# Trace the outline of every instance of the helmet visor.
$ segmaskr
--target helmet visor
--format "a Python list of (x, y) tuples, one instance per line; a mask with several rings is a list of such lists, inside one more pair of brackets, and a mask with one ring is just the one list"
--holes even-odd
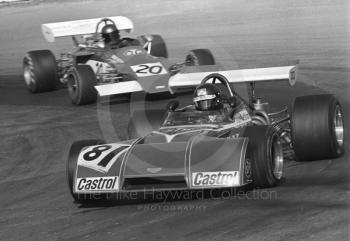
[(197, 101), (196, 100), (195, 105), (198, 110), (206, 111), (204, 110), (211, 110), (216, 107), (215, 99), (208, 99), (210, 100), (205, 100)]

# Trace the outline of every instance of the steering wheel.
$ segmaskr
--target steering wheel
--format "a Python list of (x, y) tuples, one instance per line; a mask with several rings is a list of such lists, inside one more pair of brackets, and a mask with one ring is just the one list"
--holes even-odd
[(253, 109), (253, 107), (243, 98), (232, 89), (227, 78), (221, 74), (217, 73), (212, 73), (203, 78), (203, 79), (200, 84), (204, 84), (210, 81), (211, 79), (212, 84), (216, 84), (215, 83), (217, 80), (224, 85), (227, 89), (230, 95), (230, 97), (237, 97), (247, 106), (251, 109)]
[(110, 23), (116, 26), (115, 22), (112, 20), (108, 18), (104, 18), (102, 19), (97, 23), (95, 32), (95, 36), (96, 40), (98, 40), (97, 38), (99, 31), (98, 31), (100, 28), (100, 26), (103, 22), (105, 26), (106, 25), (109, 23)]

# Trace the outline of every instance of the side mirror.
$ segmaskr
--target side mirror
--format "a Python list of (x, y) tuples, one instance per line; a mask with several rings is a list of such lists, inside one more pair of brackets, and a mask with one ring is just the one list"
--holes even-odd
[(228, 101), (228, 103), (232, 108), (237, 106), (238, 102), (236, 97), (234, 96), (230, 96), (227, 101)]
[(179, 104), (179, 101), (175, 100), (173, 100), (169, 102), (168, 103), (166, 106), (166, 110), (171, 111), (173, 111), (178, 108)]

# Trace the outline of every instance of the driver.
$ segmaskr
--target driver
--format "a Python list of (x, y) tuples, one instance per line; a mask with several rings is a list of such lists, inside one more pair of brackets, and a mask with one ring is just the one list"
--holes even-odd
[(235, 96), (228, 98), (223, 94), (219, 87), (214, 84), (206, 83), (201, 85), (196, 88), (194, 93), (193, 100), (196, 110), (203, 111), (210, 111), (215, 110), (222, 111), (227, 116), (232, 119), (234, 119), (235, 113), (244, 107), (244, 106)]
[(116, 48), (120, 48), (128, 46), (135, 46), (140, 45), (139, 41), (135, 39), (129, 38), (122, 38), (120, 37), (120, 33), (115, 24), (107, 24), (101, 29), (101, 34), (105, 44), (105, 47), (114, 49)]
[(196, 109), (201, 111), (218, 110), (223, 108), (223, 99), (224, 97), (220, 90), (217, 86), (213, 84), (206, 83), (201, 85), (200, 85), (195, 89), (193, 98), (194, 104)]
[(113, 46), (118, 47), (118, 46), (121, 42), (120, 34), (119, 31), (115, 25), (116, 24), (107, 24), (102, 28), (101, 33), (102, 37), (106, 46), (113, 47)]

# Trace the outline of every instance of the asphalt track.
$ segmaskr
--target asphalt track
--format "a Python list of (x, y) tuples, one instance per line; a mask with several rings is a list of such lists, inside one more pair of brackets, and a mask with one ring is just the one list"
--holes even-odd
[[(180, 62), (189, 49), (205, 47), (211, 49), (219, 62), (231, 68), (259, 67), (299, 59), (301, 68), (297, 85), (292, 89), (285, 83), (270, 83), (259, 85), (258, 93), (269, 101), (273, 110), (290, 102), (294, 96), (328, 92), (336, 94), (344, 107), (345, 129), (349, 130), (350, 104), (349, 93), (350, 89), (349, 4), (345, 1), (322, 0), (318, 1), (281, 1), (277, 0), (261, 1), (228, 0), (182, 1), (159, 0), (155, 1), (100, 0), (96, 1), (61, 1), (37, 2), (0, 8), (0, 163), (0, 240), (208, 240), (349, 240), (349, 149), (347, 144), (345, 157), (335, 160), (326, 160), (306, 163), (288, 162), (285, 171), (285, 181), (280, 187), (239, 195), (222, 195), (212, 198), (158, 202), (123, 202), (97, 207), (80, 207), (72, 202), (65, 179), (65, 161), (69, 147), (74, 140), (101, 138), (109, 140), (124, 139), (129, 113), (136, 108), (162, 108), (168, 100), (142, 102), (142, 97), (131, 104), (119, 99), (110, 104), (102, 104), (79, 107), (72, 106), (65, 89), (47, 93), (32, 95), (25, 89), (21, 75), (21, 60), (27, 50), (49, 48), (58, 53), (71, 47), (70, 39), (58, 40), (56, 44), (47, 44), (40, 33), (40, 23), (116, 15), (124, 15), (133, 19), (136, 27), (135, 34), (160, 33), (166, 40), (171, 58)], [(190, 101), (189, 94), (177, 97), (182, 103)], [(350, 140), (347, 130), (345, 138)]]

